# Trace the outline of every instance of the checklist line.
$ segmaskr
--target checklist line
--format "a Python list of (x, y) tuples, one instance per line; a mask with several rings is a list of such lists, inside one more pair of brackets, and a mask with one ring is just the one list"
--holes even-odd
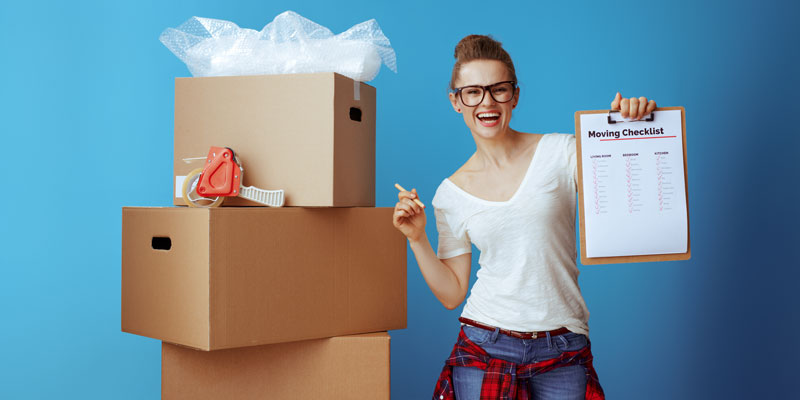
[(633, 138), (629, 138), (609, 139), (600, 139), (600, 141), (611, 141), (628, 140), (647, 139), (671, 138), (675, 138), (677, 136), (658, 136), (656, 137), (649, 137)]

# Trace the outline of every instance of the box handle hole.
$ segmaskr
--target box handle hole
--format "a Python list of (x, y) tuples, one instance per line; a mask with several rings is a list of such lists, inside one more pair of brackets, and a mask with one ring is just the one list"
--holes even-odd
[(359, 108), (353, 107), (351, 107), (350, 110), (349, 115), (351, 120), (360, 122), (362, 119), (362, 112)]
[(171, 249), (171, 239), (168, 237), (153, 237), (152, 240), (151, 244), (153, 249), (156, 250), (163, 250), (167, 251)]

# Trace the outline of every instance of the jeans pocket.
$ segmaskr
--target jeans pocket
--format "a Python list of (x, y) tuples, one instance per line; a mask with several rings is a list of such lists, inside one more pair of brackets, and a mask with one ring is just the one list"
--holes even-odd
[(570, 332), (553, 338), (553, 341), (560, 352), (568, 352), (577, 351), (582, 349), (588, 345), (588, 338), (584, 335)]
[(486, 342), (492, 332), (487, 330), (467, 325), (463, 325), (463, 330), (468, 339), (474, 343), (480, 345)]

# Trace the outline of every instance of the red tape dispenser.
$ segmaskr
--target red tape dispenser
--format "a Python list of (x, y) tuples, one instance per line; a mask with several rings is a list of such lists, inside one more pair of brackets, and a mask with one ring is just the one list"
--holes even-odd
[(244, 170), (241, 163), (232, 149), (212, 146), (209, 151), (204, 168), (199, 168), (190, 172), (184, 181), (182, 191), (184, 201), (191, 207), (216, 207), (222, 204), (225, 198), (238, 196), (267, 206), (280, 207), (284, 205), (284, 190), (266, 190), (248, 186), (241, 186)]

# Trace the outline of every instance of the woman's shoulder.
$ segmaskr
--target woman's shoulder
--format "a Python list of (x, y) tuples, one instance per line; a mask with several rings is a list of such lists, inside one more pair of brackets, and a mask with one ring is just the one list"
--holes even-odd
[(575, 135), (570, 133), (549, 133), (545, 135), (548, 136), (554, 141), (562, 145), (574, 145), (575, 141)]
[(553, 136), (553, 142), (556, 143), (558, 149), (560, 150), (561, 154), (565, 154), (568, 158), (574, 156), (576, 149), (576, 138), (574, 134), (564, 133), (552, 133), (548, 135)]
[(568, 154), (575, 151), (576, 143), (574, 134), (566, 133), (547, 133), (545, 134), (541, 134), (541, 139), (537, 148), (547, 148), (542, 152), (550, 154), (550, 156), (558, 158), (564, 154)]
[(445, 178), (439, 185), (436, 190), (431, 201), (431, 205), (434, 207), (434, 210), (442, 210), (452, 208), (454, 204), (454, 197), (453, 188), (449, 186), (453, 183), (448, 181), (448, 178)]
[(473, 170), (472, 164), (475, 154), (472, 154), (461, 166), (448, 177), (443, 179), (436, 190), (432, 202), (433, 208), (442, 209), (457, 207), (459, 202), (463, 200), (460, 193), (469, 181), (469, 177)]
[(470, 163), (471, 158), (461, 166), (451, 175), (443, 181), (442, 185), (454, 184), (460, 187), (466, 186), (470, 174), (472, 173)]
[(470, 174), (475, 172), (474, 162), (476, 154), (474, 152), (467, 160), (448, 177), (444, 179), (440, 187), (452, 189), (451, 185), (455, 185), (459, 187), (464, 187), (468, 182)]
[(563, 133), (554, 132), (550, 133), (533, 133), (527, 134), (532, 136), (532, 140), (541, 142), (545, 140), (552, 142), (559, 143), (566, 143), (571, 140), (574, 140), (575, 138), (574, 134), (568, 133)]

